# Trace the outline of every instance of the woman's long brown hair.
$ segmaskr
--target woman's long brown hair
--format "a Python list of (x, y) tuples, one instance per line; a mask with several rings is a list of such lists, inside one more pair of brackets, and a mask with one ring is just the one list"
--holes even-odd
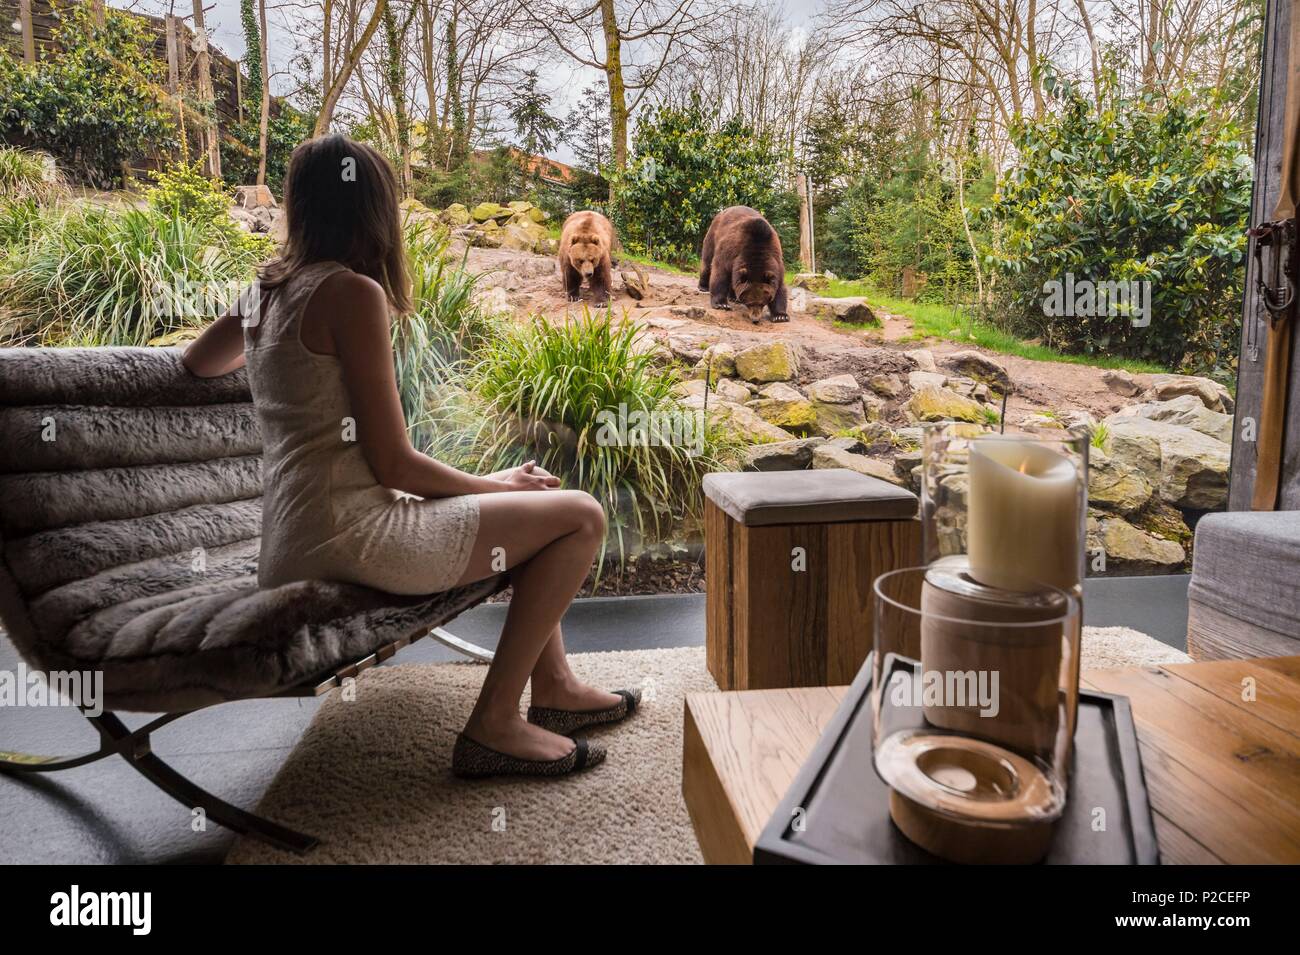
[(380, 283), (392, 307), (400, 314), (411, 310), (410, 285), (403, 236), (396, 178), (387, 160), (373, 148), (336, 133), (303, 142), (292, 153), (284, 186), (287, 235), (282, 253), (260, 270), (261, 287), (266, 292), (273, 291), (304, 266), (323, 261), (336, 261)]

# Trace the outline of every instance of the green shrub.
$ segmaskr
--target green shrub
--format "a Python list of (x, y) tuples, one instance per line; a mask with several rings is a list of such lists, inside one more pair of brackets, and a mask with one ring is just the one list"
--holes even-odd
[[(284, 178), (293, 149), (311, 136), (314, 121), (313, 117), (294, 108), (286, 102), (278, 101), (278, 113), (274, 108), (268, 124), (268, 152), (266, 170), (266, 184), (276, 193), (282, 192)], [(223, 179), (228, 186), (250, 185), (256, 182), (259, 163), (260, 132), (258, 111), (261, 106), (255, 106), (246, 116), (245, 121), (227, 127), (220, 146)]]
[[(451, 400), (430, 454), (483, 474), (535, 459), (571, 487), (583, 488), (598, 498), (609, 512), (620, 555), (627, 554), (627, 530), (647, 539), (658, 537), (684, 521), (698, 518), (701, 506), (700, 481), (705, 473), (732, 465), (736, 441), (712, 424), (698, 432), (668, 430), (684, 422), (687, 429), (697, 422), (673, 397), (674, 374), (659, 368), (637, 343), (644, 329), (630, 322), (617, 322), (608, 311), (552, 326), (539, 317), (527, 325), (506, 327), (485, 345), (465, 373), (465, 393)], [(663, 427), (637, 428), (639, 414)], [(675, 440), (683, 435), (699, 439), (697, 443)]]
[(254, 275), (255, 266), (266, 254), (266, 244), (258, 239), (152, 208), (127, 209), (81, 206), (60, 210), (43, 218), (26, 245), (16, 248), (0, 262), (0, 296), (19, 325), (46, 344), (143, 345), (161, 335), (182, 327), (200, 325), (214, 317)]
[(413, 445), (422, 449), (432, 445), (439, 416), (448, 412), (447, 396), (456, 394), (467, 365), (499, 330), (499, 319), (487, 313), (472, 300), (477, 277), (447, 258), (447, 231), (408, 218), (405, 224), (405, 239), (411, 273), (413, 310), (410, 314), (397, 317), (391, 326), (398, 390)]
[[(1245, 232), (1251, 196), (1252, 163), (1242, 129), (1214, 120), (1211, 110), (1183, 92), (1161, 99), (1123, 96), (1112, 79), (1101, 91), (1101, 107), (1066, 81), (1049, 76), (1046, 85), (1058, 107), (1039, 121), (1026, 121), (1013, 132), (1019, 162), (1003, 179), (988, 214), (998, 242), (989, 263), (1000, 272), (1001, 306), (998, 313), (1011, 331), (1075, 353), (1124, 356), (1198, 370), (1222, 369), (1237, 350), (1244, 283)], [(1139, 328), (1126, 314), (1081, 316), (1045, 315), (1046, 282), (1064, 282), (1066, 274), (1093, 282), (1150, 282), (1150, 325)]]
[(146, 191), (146, 200), (150, 207), (166, 215), (179, 216), (198, 223), (229, 222), (228, 212), (234, 195), (200, 172), (202, 159), (189, 164), (176, 163), (159, 173), (151, 174), (155, 184)]
[(90, 4), (58, 4), (59, 19), (53, 38), (58, 51), (45, 51), (36, 63), (30, 66), (11, 56), (0, 55), (0, 139), (32, 143), (52, 153), (74, 177), (100, 187), (120, 182), (122, 162), (175, 145), (175, 115), (163, 100), (164, 67), (153, 53), (153, 39), (142, 19), (110, 9), (103, 30), (93, 24)]
[(798, 199), (782, 185), (782, 155), (737, 118), (718, 125), (715, 117), (706, 112), (697, 97), (686, 108), (661, 107), (639, 122), (633, 142), (634, 160), (614, 179), (615, 199), (612, 212), (624, 245), (631, 251), (678, 265), (694, 261), (713, 215), (732, 205), (748, 205), (765, 215), (780, 234), (787, 262), (792, 263), (798, 259)]

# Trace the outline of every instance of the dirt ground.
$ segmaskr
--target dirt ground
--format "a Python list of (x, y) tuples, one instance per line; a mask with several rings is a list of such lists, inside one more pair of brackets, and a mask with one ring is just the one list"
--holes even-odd
[[(642, 266), (650, 291), (640, 302), (627, 293), (616, 266), (612, 306), (617, 314), (648, 325), (655, 337), (703, 346), (725, 340), (739, 348), (773, 338), (787, 339), (804, 346), (806, 358), (802, 379), (812, 380), (846, 372), (879, 372), (882, 358), (877, 348), (901, 352), (925, 347), (937, 357), (962, 350), (988, 351), (943, 339), (915, 339), (913, 323), (905, 317), (877, 310), (883, 327), (859, 330), (837, 327), (829, 321), (792, 309), (789, 323), (752, 322), (744, 312), (709, 309), (707, 293), (699, 290), (696, 277)], [(1006, 355), (994, 355), (1007, 368), (1017, 388), (1008, 403), (1008, 421), (1015, 422), (1028, 413), (1049, 410), (1066, 413), (1083, 409), (1100, 418), (1119, 410), (1125, 402), (1106, 387), (1101, 378), (1102, 369), (1084, 365), (1039, 361)], [(584, 304), (593, 311), (598, 306), (584, 287), (584, 302), (569, 303), (564, 294), (555, 258), (497, 249), (470, 248), (467, 267), (484, 274), (479, 286), (497, 287), (518, 316), (540, 313), (555, 322), (580, 313)], [(899, 369), (905, 371), (911, 364), (900, 355)]]

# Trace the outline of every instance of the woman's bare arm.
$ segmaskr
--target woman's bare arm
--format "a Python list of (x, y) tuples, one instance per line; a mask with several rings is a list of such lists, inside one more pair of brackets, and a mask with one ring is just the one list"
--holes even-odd
[(237, 308), (228, 311), (218, 318), (187, 346), (182, 355), (182, 363), (191, 374), (204, 378), (218, 377), (244, 366), (243, 331), (241, 318)]
[(396, 383), (390, 334), (388, 302), (382, 288), (372, 280), (352, 273), (340, 273), (326, 280), (308, 305), (301, 332), (305, 344), (313, 350), (332, 352), (340, 361), (344, 384), (356, 422), (356, 433), (365, 457), (376, 479), (386, 487), (428, 498), (503, 491), (541, 489), (558, 486), (558, 480), (529, 466), (489, 477), (474, 476), (444, 464), (414, 450), (409, 441)]

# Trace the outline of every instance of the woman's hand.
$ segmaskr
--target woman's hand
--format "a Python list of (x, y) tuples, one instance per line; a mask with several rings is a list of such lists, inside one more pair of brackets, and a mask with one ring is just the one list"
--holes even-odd
[(560, 484), (559, 479), (551, 475), (544, 469), (536, 465), (535, 461), (529, 461), (518, 467), (498, 473), (492, 476), (506, 485), (502, 490), (515, 491), (523, 491), (542, 490), (558, 488)]

